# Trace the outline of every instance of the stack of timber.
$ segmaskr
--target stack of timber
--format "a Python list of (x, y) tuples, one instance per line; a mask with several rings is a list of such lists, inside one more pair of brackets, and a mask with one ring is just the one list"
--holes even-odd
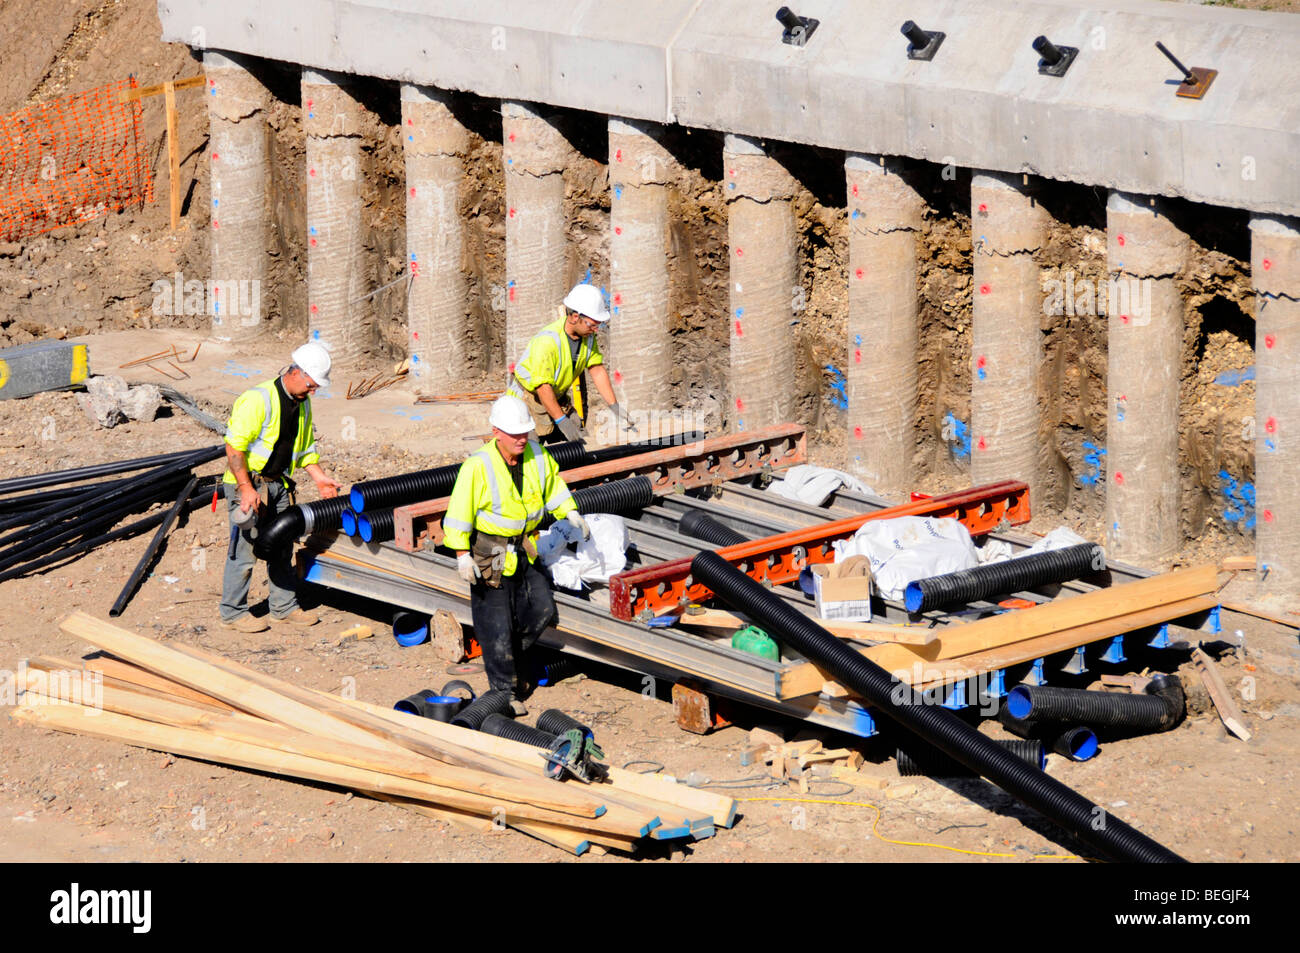
[(35, 726), (124, 742), (139, 747), (279, 775), (337, 785), (478, 832), (508, 826), (577, 855), (615, 850), (633, 852), (643, 840), (698, 840), (735, 823), (734, 800), (681, 785), (669, 779), (610, 768), (606, 782), (590, 784), (544, 778), (538, 748), (289, 683), (188, 645), (164, 645), (79, 611), (61, 622), (62, 628), (111, 656), (87, 659), (84, 666), (56, 659), (29, 660), (18, 687), (23, 693), (11, 717)]
[[(1208, 611), (1218, 605), (1216, 566), (1206, 564), (1057, 600), (968, 623), (953, 624), (935, 629), (936, 637), (923, 645), (894, 641), (860, 649), (864, 656), (920, 690), (943, 686), (1115, 636)], [(787, 667), (779, 676), (778, 697), (790, 698), (824, 690), (828, 677), (810, 662)]]

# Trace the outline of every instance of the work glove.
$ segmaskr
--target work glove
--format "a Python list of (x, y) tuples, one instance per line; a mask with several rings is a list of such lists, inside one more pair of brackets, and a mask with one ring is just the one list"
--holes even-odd
[(567, 514), (566, 519), (573, 527), (581, 533), (581, 537), (584, 541), (590, 537), (590, 530), (589, 526), (585, 520), (577, 510), (573, 510)]
[(554, 420), (555, 427), (559, 430), (566, 440), (571, 441), (583, 442), (583, 438), (578, 424), (572, 415), (566, 414)]
[(623, 410), (618, 402), (614, 402), (610, 407), (616, 421), (622, 425), (625, 430), (635, 432), (639, 434), (639, 428)]
[(470, 552), (464, 552), (459, 555), (457, 561), (457, 569), (460, 576), (468, 584), (472, 585), (481, 574)]

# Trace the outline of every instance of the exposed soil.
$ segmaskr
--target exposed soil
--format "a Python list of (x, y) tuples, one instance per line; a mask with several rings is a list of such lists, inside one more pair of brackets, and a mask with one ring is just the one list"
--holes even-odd
[[(36, 731), (0, 718), (0, 841), (10, 857), (126, 860), (555, 859), (564, 855), (521, 835), (477, 836), (327, 787), (290, 782), (95, 740)], [(1194, 690), (1191, 720), (1169, 735), (1116, 742), (1086, 765), (1052, 760), (1052, 773), (1192, 859), (1294, 860), (1300, 853), (1292, 796), (1300, 737), (1300, 659), (1293, 631), (1243, 620), (1248, 648), (1219, 661), (1229, 686), (1254, 678), (1254, 697), (1241, 702), (1255, 741), (1230, 740)], [(144, 120), (158, 199), (153, 205), (0, 246), (0, 346), (128, 327), (204, 327), (206, 316), (154, 313), (154, 282), (207, 275), (207, 116), (195, 92), (180, 92), (183, 230), (169, 232), (161, 96), (145, 101)], [(1253, 309), (1245, 219), (1240, 211), (1175, 207), (1195, 244), (1180, 282), (1186, 299), (1180, 474), (1186, 562), (1252, 552), (1248, 510), (1224, 488), (1253, 481), (1254, 382), (1237, 379), (1253, 362)], [(890, 845), (871, 836), (871, 809), (793, 801), (746, 801), (740, 826), (661, 860), (976, 859), (980, 852), (1026, 857), (1062, 851), (1045, 825), (985, 783), (910, 779), (883, 792), (815, 787), (811, 798), (877, 802), (884, 837), (962, 847), (976, 855)], [(204, 509), (178, 530), (121, 622), (138, 631), (204, 646), (303, 684), (332, 689), (351, 676), (361, 698), (383, 703), (449, 679), (427, 645), (403, 651), (386, 635), (338, 650), (336, 633), (383, 612), (328, 596), (321, 626), (240, 637), (215, 624), (226, 523)], [(161, 43), (153, 0), (9, 1), (0, 6), (0, 112), (133, 75), (144, 85), (195, 75), (202, 67), (184, 47)], [(921, 166), (928, 208), (917, 240), (921, 326), (918, 490), (933, 492), (969, 485), (969, 461), (945, 435), (944, 416), (970, 422), (970, 171)], [(721, 189), (721, 136), (702, 130), (673, 129), (666, 144), (681, 161), (670, 188), (673, 334), (677, 359), (668, 399), (711, 416), (723, 412), (727, 341), (727, 220)], [(773, 144), (802, 187), (794, 200), (801, 242), (796, 374), (814, 462), (843, 466), (845, 412), (835, 404), (835, 370), (845, 365), (847, 244), (841, 155)], [(1048, 489), (1032, 528), (1066, 525), (1099, 539), (1102, 497), (1087, 457), (1106, 444), (1106, 331), (1104, 314), (1044, 315), (1043, 422), (1051, 462)], [(593, 668), (594, 677), (543, 690), (533, 710), (554, 706), (591, 718), (615, 764), (648, 757), (680, 777), (695, 769), (719, 780), (750, 777), (737, 761), (744, 734), (734, 727), (698, 739), (675, 728), (667, 687), (644, 699), (638, 681)], [(466, 94), (456, 108), (472, 136), (462, 197), (475, 343), (466, 389), (498, 380), (504, 367), (504, 228), (499, 104)], [(68, 393), (0, 403), (0, 477), (212, 444), (215, 437), (180, 415), (99, 432)], [(138, 538), (111, 545), (69, 565), (3, 584), (8, 616), (0, 626), (0, 669), (39, 653), (80, 657), (88, 648), (59, 631), (56, 622), (77, 607), (103, 616), (146, 542)], [(270, 68), (263, 77), (271, 91), (273, 249), (265, 300), (278, 351), (300, 339), (306, 327), (304, 141), (296, 72)], [(406, 255), (398, 97), (395, 84), (365, 80), (356, 91), (365, 109), (363, 156), (366, 274), (373, 289), (399, 277)], [(570, 240), (567, 278), (609, 283), (607, 133), (603, 118), (561, 110), (555, 118), (575, 148), (565, 176)], [(1043, 281), (1105, 279), (1105, 191), (1046, 181), (1042, 197), (1055, 219), (1038, 255)], [(458, 459), (460, 446), (432, 458), (354, 440), (331, 453), (331, 472), (344, 483)], [(377, 371), (402, 355), (404, 301), (400, 282), (368, 301), (369, 361)], [(799, 798), (787, 789), (737, 788), (737, 797)], [(864, 749), (877, 762), (891, 753), (883, 740)], [(1290, 0), (1232, 5), (1295, 10)]]

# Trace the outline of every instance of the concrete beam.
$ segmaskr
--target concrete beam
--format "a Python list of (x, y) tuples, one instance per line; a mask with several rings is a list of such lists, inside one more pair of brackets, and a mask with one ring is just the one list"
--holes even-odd
[(1108, 553), (1113, 558), (1153, 568), (1166, 568), (1181, 547), (1179, 450), (1179, 391), (1184, 325), (1184, 303), (1176, 281), (1186, 264), (1190, 242), (1150, 198), (1112, 193), (1107, 206), (1107, 267), (1112, 279), (1108, 291), (1108, 401), (1106, 514)]
[(427, 394), (443, 391), (466, 375), (467, 341), (470, 333), (466, 277), (463, 267), (464, 245), (464, 221), (460, 209), (460, 192), (470, 135), (448, 108), (453, 94), (432, 88), (403, 84), (401, 88), (402, 132), (406, 177), (406, 222), (407, 266), (412, 280), (407, 298), (408, 352), (411, 362), (410, 375)]
[(1300, 458), (1300, 393), (1296, 370), (1300, 363), (1300, 220), (1258, 217), (1251, 220), (1252, 250), (1252, 277), (1256, 295), (1256, 480), (1256, 558), (1261, 598), (1293, 605), (1300, 601)]
[(849, 225), (848, 250), (848, 357), (846, 376), (848, 469), (886, 498), (903, 498), (914, 488), (918, 391), (917, 350), (918, 346), (917, 243), (925, 202), (909, 182), (899, 174), (900, 160), (877, 156), (849, 155), (845, 162)]
[(212, 301), (212, 335), (223, 340), (251, 340), (265, 331), (261, 303), (270, 296), (263, 294), (269, 248), (269, 183), (267, 110), (271, 95), (255, 74), (256, 63), (246, 57), (209, 50), (204, 53), (204, 68), (208, 81), (205, 98), (208, 110), (210, 135), (209, 150), (211, 190), (210, 241), (211, 275), (218, 288), (257, 288), (257, 293), (223, 301), (219, 294)]
[(30, 396), (45, 391), (63, 389), (83, 384), (89, 376), (89, 349), (86, 343), (44, 340), (0, 350), (0, 400)]

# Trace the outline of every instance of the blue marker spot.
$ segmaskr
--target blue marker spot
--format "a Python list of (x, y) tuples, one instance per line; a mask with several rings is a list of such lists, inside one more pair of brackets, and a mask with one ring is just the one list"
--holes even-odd
[(212, 204), (216, 208), (219, 204), (219, 200), (217, 199), (213, 199)]
[(861, 334), (856, 334), (854, 340), (855, 346), (861, 347), (863, 340)]
[(309, 112), (308, 114), (308, 118), (314, 118), (314, 112)]
[(210, 93), (213, 97), (214, 96), (216, 95), (216, 91), (215, 87), (211, 87), (213, 88), (210, 88)]
[(314, 226), (309, 226), (309, 234), (314, 235), (318, 234), (317, 228)]
[(220, 302), (213, 300), (213, 307), (214, 315), (220, 315), (221, 312), (220, 307)]
[(851, 216), (852, 219), (856, 219), (860, 217), (860, 213), (858, 209), (853, 209)]
[(736, 188), (736, 184), (734, 182), (732, 183), (728, 183), (728, 186), (729, 190), (733, 190)]
[(507, 288), (511, 288), (515, 287), (515, 282), (514, 280), (510, 280), (507, 284)]
[(614, 189), (614, 197), (617, 199), (621, 199), (623, 188), (621, 185), (616, 185)]
[(846, 391), (846, 378), (842, 371), (832, 365), (825, 365), (825, 370), (832, 374), (831, 388), (832, 392), (830, 399), (833, 406), (843, 409), (847, 409), (848, 405)]
[(621, 308), (615, 305), (612, 310), (614, 315), (616, 316), (620, 314)]
[(413, 363), (419, 363), (420, 361), (418, 354), (412, 354), (411, 359)]
[(416, 253), (412, 252), (409, 257), (411, 262), (412, 261), (417, 261), (417, 258)]
[(738, 318), (744, 316), (744, 311), (743, 307), (735, 309), (735, 314)]
[(583, 283), (591, 284), (592, 272), (591, 267), (587, 265), (586, 271), (583, 281)]
[(949, 411), (943, 419), (944, 428), (943, 433), (944, 440), (952, 444), (952, 453), (956, 458), (961, 459), (969, 457), (971, 449), (971, 438), (968, 426)]
[(742, 432), (745, 428), (743, 419), (738, 419), (738, 429)]
[(1227, 504), (1222, 516), (1227, 522), (1240, 525), (1244, 532), (1254, 530), (1256, 523), (1255, 505), (1256, 501), (1255, 489), (1252, 483), (1241, 483), (1225, 470), (1220, 470), (1218, 476), (1225, 484), (1221, 491)]
[(1253, 365), (1247, 368), (1227, 371), (1217, 376), (1213, 383), (1224, 386), (1235, 387), (1246, 381), (1255, 380), (1255, 368)]
[(412, 135), (408, 135), (408, 141), (414, 142), (413, 141), (413, 137)]
[(980, 380), (984, 380), (987, 376), (987, 372), (985, 367), (979, 367), (977, 370), (977, 375)]
[(1276, 446), (1272, 438), (1267, 438), (1264, 440), (1266, 449), (1270, 452), (1276, 452)]
[(320, 336), (320, 330), (313, 330), (312, 335), (313, 340), (319, 340)]
[(1101, 482), (1101, 457), (1107, 454), (1107, 450), (1086, 441), (1082, 443), (1083, 449), (1090, 451), (1083, 458), (1083, 462), (1090, 467), (1090, 471), (1079, 477), (1081, 485), (1094, 486)]
[(513, 165), (513, 159), (508, 157), (506, 161), (507, 165)]

